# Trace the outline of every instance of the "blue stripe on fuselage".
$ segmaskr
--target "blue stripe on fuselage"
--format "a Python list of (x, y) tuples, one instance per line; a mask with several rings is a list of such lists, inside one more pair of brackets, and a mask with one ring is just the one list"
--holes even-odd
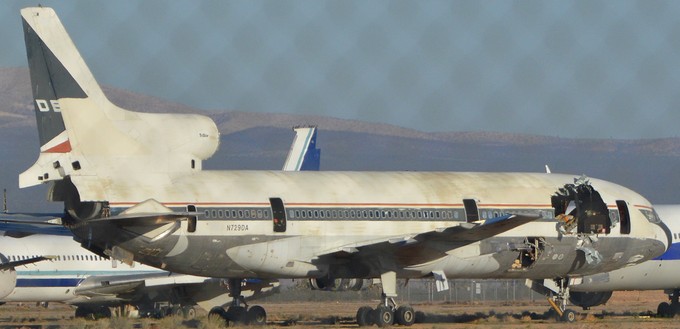
[(672, 243), (668, 250), (663, 254), (660, 256), (656, 258), (653, 259), (656, 260), (680, 260), (680, 243)]
[(83, 279), (75, 278), (46, 278), (34, 279), (32, 278), (28, 279), (18, 278), (17, 280), (16, 287), (70, 287), (74, 287), (78, 285)]

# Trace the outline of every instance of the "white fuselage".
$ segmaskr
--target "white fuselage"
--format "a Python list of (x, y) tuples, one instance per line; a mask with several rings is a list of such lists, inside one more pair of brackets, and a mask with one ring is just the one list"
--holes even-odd
[[(591, 184), (601, 197), (608, 216), (618, 216), (617, 201), (624, 201), (629, 207), (630, 233), (622, 233), (617, 225), (608, 233), (593, 233), (597, 238), (584, 240), (576, 234), (565, 236), (558, 232), (551, 196), (575, 178), (570, 175), (522, 173), (363, 172), (338, 172), (204, 171), (173, 178), (161, 173), (137, 179), (100, 179), (82, 176), (72, 178), (80, 194), (91, 200), (108, 200), (113, 215), (151, 199), (178, 210), (195, 207), (199, 214), (195, 232), (188, 232), (187, 223), (171, 223), (148, 232), (135, 225), (134, 230), (117, 228), (113, 225), (95, 229), (107, 234), (92, 237), (94, 243), (115, 245), (134, 254), (136, 260), (179, 273), (217, 277), (260, 277), (283, 278), (326, 276), (332, 264), (315, 261), (320, 257), (385, 241), (404, 240), (416, 235), (466, 223), (465, 199), (474, 200), (482, 220), (509, 213), (540, 215), (544, 219), (521, 226), (488, 239), (449, 247), (444, 242), (432, 247), (441, 251), (441, 256), (419, 262), (418, 255), (410, 254), (398, 259), (397, 270), (402, 277), (422, 277), (434, 271), (444, 271), (449, 277), (518, 277), (543, 278), (598, 273), (656, 257), (666, 249), (667, 237), (663, 229), (642, 213), (653, 213), (652, 205), (637, 193), (615, 184), (594, 179)], [(518, 252), (507, 246), (522, 244), (528, 237), (547, 240), (541, 259), (532, 266), (519, 271), (509, 270)], [(276, 232), (272, 222), (272, 198), (281, 199), (288, 219), (285, 230)], [(583, 242), (589, 243), (603, 256), (599, 264), (584, 264), (576, 250)], [(376, 276), (371, 267), (374, 260), (362, 259), (366, 266), (364, 273), (349, 273), (353, 275)], [(89, 233), (75, 231), (83, 238)], [(107, 233), (118, 229), (116, 236)]]

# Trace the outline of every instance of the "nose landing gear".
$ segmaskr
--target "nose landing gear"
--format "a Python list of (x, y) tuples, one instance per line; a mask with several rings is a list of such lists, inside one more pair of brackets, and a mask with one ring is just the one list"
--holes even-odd
[(567, 308), (567, 303), (569, 299), (569, 294), (568, 279), (557, 278), (552, 280), (527, 280), (527, 285), (533, 290), (546, 296), (547, 300), (551, 307), (551, 311), (555, 312), (558, 321), (567, 322), (571, 323), (576, 321), (579, 315), (573, 310)]

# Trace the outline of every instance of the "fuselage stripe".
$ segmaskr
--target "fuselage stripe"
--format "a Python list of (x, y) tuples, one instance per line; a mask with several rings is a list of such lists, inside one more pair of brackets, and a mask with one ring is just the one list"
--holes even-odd
[(78, 285), (84, 279), (78, 278), (18, 278), (16, 283), (16, 287), (22, 288), (31, 287), (74, 287)]

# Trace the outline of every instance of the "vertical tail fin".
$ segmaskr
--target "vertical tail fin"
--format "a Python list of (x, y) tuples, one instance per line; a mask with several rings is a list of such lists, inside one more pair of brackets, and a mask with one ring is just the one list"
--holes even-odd
[[(62, 113), (61, 99), (83, 99), (93, 95), (101, 101), (108, 102), (52, 8), (22, 8), (21, 13), (34, 102), (40, 146), (40, 156), (35, 165), (20, 175), (20, 187), (30, 186), (47, 181), (60, 179), (67, 174), (64, 169), (65, 164), (70, 164), (72, 147)], [(82, 86), (86, 86), (89, 93), (85, 92)]]
[[(147, 177), (151, 174), (168, 175), (201, 170), (201, 162), (214, 154), (219, 143), (219, 131), (211, 119), (201, 115), (140, 113), (119, 108), (107, 99), (53, 9), (40, 7), (21, 9), (38, 130), (41, 148), (39, 158), (33, 166), (19, 176), (20, 188), (70, 177), (76, 186), (85, 179), (89, 180), (88, 186), (102, 186), (105, 180), (113, 178), (119, 180)], [(89, 192), (82, 188), (78, 188), (82, 198)]]
[[(51, 8), (26, 8), (21, 10), (27, 55), (29, 64), (33, 96), (41, 148), (41, 152), (54, 153), (65, 153), (71, 150), (58, 99), (65, 98), (84, 98), (93, 96), (105, 100), (106, 98), (64, 28), (56, 14)], [(87, 86), (88, 93), (85, 92), (82, 86)]]
[(283, 167), (282, 171), (318, 171), (320, 168), (320, 149), (316, 149), (316, 142), (317, 132), (315, 126), (310, 126), (308, 127), (295, 127), (293, 128), (296, 134)]

